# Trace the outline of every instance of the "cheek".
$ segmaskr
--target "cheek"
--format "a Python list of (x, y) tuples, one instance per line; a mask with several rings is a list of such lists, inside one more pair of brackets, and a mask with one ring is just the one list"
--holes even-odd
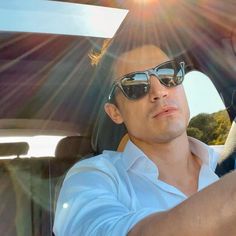
[(190, 114), (189, 107), (187, 99), (186, 94), (182, 85), (178, 88), (179, 90), (179, 91), (178, 95), (180, 103), (179, 105), (183, 112), (185, 116), (187, 121), (189, 120)]
[(129, 122), (133, 122), (137, 123), (141, 118), (141, 114), (142, 114), (140, 107), (133, 104), (133, 105), (131, 104), (130, 106), (124, 105), (123, 106), (121, 113), (125, 121)]
[(136, 101), (128, 101), (128, 100), (124, 98), (125, 99), (119, 99), (118, 106), (125, 125), (126, 125), (127, 129), (132, 129), (138, 126), (140, 126), (140, 123), (143, 123), (143, 118), (142, 118), (145, 113), (146, 112), (141, 112), (143, 111), (142, 104)]

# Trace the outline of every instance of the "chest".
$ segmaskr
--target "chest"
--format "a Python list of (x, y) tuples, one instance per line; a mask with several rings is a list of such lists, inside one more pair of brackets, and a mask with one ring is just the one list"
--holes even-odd
[[(123, 203), (129, 208), (133, 208), (137, 209), (142, 208), (151, 208), (157, 211), (162, 211), (170, 209), (174, 207), (182, 202), (188, 198), (186, 194), (177, 187), (160, 180), (153, 175), (146, 174), (142, 173), (142, 174), (131, 171), (127, 174), (125, 186), (123, 180), (120, 185), (122, 190), (118, 196)], [(204, 188), (214, 182), (218, 180), (217, 175), (211, 170), (207, 167), (202, 166), (199, 173), (199, 178), (197, 182), (197, 187), (195, 186), (192, 188), (195, 190), (189, 189), (192, 191), (198, 191)]]

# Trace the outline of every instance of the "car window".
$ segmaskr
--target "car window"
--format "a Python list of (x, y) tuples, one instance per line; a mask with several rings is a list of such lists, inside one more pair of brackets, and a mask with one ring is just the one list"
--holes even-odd
[[(21, 158), (30, 157), (37, 157), (52, 156), (52, 158), (55, 154), (55, 151), (57, 144), (64, 136), (43, 135), (42, 135), (39, 135), (35, 136), (20, 136), (4, 137), (0, 137), (0, 143), (13, 143), (24, 142), (28, 143), (29, 147), (29, 149), (26, 155), (22, 155), (20, 156)], [(13, 154), (12, 156), (8, 156), (0, 157), (0, 159), (12, 158), (16, 158)]]
[(192, 136), (210, 145), (214, 145), (217, 151), (220, 151), (223, 147), (221, 146), (225, 143), (231, 124), (230, 119), (226, 110), (226, 108), (220, 96), (210, 78), (201, 72), (197, 71), (192, 71), (188, 73), (187, 72), (184, 83), (184, 86), (190, 109), (190, 120), (188, 130), (188, 135)]

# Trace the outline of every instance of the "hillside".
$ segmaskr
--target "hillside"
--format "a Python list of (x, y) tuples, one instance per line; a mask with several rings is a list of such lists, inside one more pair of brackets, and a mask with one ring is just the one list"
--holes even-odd
[(191, 119), (187, 130), (188, 135), (196, 138), (202, 141), (207, 144), (212, 145), (220, 145), (224, 144), (231, 126), (231, 123), (228, 114), (226, 110), (221, 111), (210, 114), (205, 113), (201, 113)]

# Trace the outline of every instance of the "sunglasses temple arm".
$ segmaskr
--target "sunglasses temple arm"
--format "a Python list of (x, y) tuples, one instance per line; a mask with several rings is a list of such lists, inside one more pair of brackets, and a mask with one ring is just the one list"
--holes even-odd
[(180, 62), (180, 66), (182, 71), (183, 71), (183, 76), (185, 76), (185, 62)]
[(108, 96), (108, 101), (111, 101), (112, 99), (113, 94), (115, 89), (117, 85), (117, 83), (114, 83), (112, 86), (111, 90)]

